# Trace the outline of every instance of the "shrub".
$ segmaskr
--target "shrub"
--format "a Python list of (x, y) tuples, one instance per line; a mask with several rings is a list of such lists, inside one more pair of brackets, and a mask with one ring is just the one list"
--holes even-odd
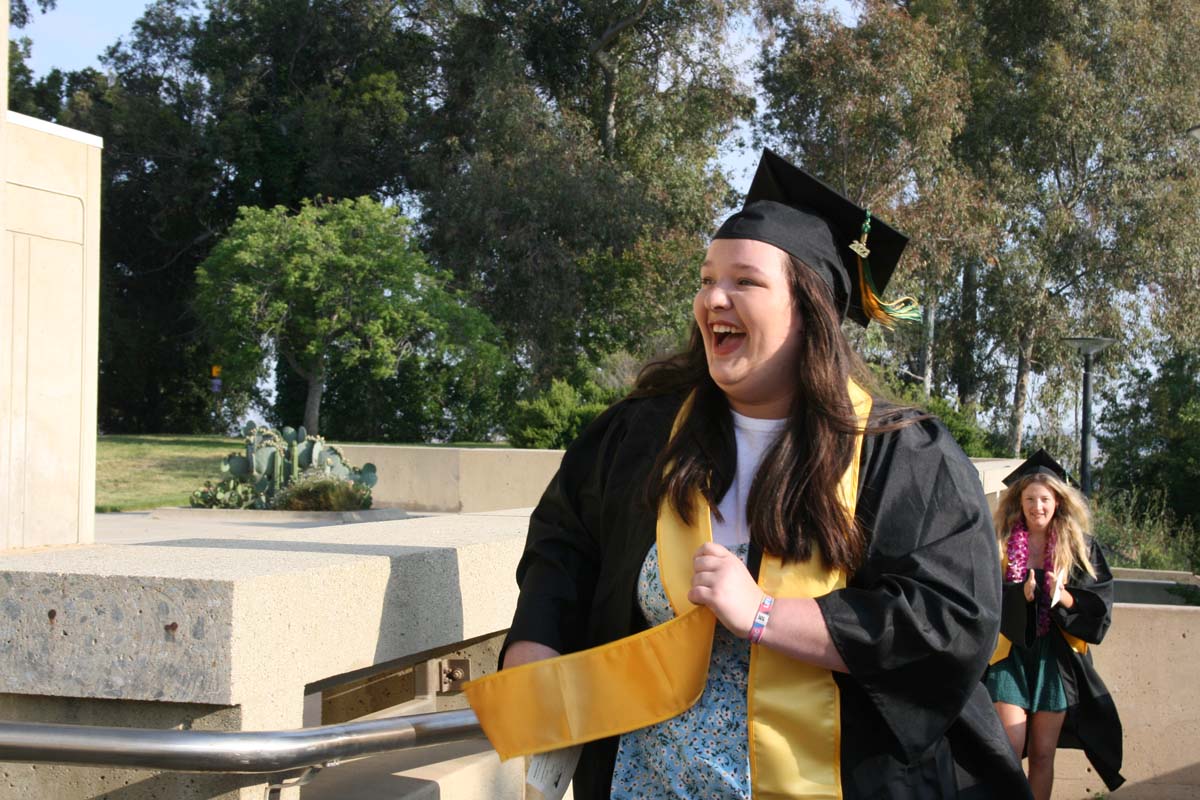
[(554, 379), (547, 391), (532, 400), (518, 401), (509, 428), (509, 438), (513, 446), (521, 448), (564, 448), (578, 436), (586, 426), (607, 408), (607, 403), (586, 398), (582, 393), (565, 381)]
[(348, 511), (369, 509), (372, 503), (371, 490), (365, 485), (339, 478), (317, 471), (303, 473), (275, 495), (272, 505), (275, 510), (298, 511)]
[(1136, 491), (1103, 493), (1092, 500), (1093, 534), (1102, 545), (1112, 566), (1167, 570), (1181, 570), (1193, 573), (1200, 571), (1200, 535), (1189, 521), (1178, 519), (1168, 506), (1165, 491), (1147, 493)]
[(925, 401), (917, 401), (916, 405), (924, 405), (927, 409), (941, 420), (957, 443), (970, 458), (981, 458), (1006, 457), (1007, 451), (1004, 436), (982, 426), (960, 410), (955, 408), (945, 399), (938, 397), (932, 397)]

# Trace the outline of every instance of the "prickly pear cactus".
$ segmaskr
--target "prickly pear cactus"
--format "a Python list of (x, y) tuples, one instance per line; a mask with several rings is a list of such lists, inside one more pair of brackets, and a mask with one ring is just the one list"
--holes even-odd
[(215, 486), (208, 482), (192, 495), (192, 505), (202, 507), (247, 508), (270, 508), (276, 495), (296, 480), (316, 475), (347, 482), (363, 488), (369, 508), (370, 489), (377, 483), (376, 467), (368, 462), (359, 470), (349, 464), (340, 448), (326, 443), (321, 436), (309, 436), (303, 426), (296, 429), (287, 426), (280, 431), (248, 423), (243, 430), (246, 448), (245, 454), (231, 453), (222, 460), (221, 471), (228, 477)]

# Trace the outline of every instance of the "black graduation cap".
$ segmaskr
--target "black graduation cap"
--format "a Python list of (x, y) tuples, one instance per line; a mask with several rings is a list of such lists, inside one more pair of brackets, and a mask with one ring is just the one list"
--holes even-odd
[(1044, 449), (1040, 449), (1019, 466), (1011, 473), (1003, 479), (1004, 486), (1010, 487), (1021, 478), (1025, 476), (1039, 473), (1052, 475), (1064, 482), (1071, 483), (1065, 468), (1051, 457)]
[(839, 313), (866, 327), (872, 319), (891, 328), (896, 319), (918, 321), (921, 315), (912, 297), (885, 304), (880, 297), (896, 267), (909, 238), (875, 217), (820, 180), (769, 150), (764, 149), (743, 208), (724, 222), (714, 238), (754, 239), (767, 242), (802, 260), (831, 287)]

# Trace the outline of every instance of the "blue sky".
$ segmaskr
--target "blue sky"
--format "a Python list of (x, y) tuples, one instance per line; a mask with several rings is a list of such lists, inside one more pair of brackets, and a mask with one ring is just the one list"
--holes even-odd
[[(119, 38), (128, 36), (134, 22), (142, 13), (148, 4), (147, 0), (58, 0), (57, 8), (44, 15), (35, 10), (30, 24), (23, 29), (9, 31), (10, 38), (27, 37), (33, 41), (33, 53), (28, 62), (35, 75), (44, 75), (53, 67), (69, 70), (98, 65), (98, 58), (106, 48)], [(29, 0), (29, 6), (36, 6), (35, 0)]]

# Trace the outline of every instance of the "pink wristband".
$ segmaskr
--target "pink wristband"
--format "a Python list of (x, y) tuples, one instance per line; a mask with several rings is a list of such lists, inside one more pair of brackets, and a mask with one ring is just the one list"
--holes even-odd
[(755, 644), (759, 642), (762, 636), (769, 618), (774, 602), (774, 597), (764, 594), (749, 633), (749, 641)]

